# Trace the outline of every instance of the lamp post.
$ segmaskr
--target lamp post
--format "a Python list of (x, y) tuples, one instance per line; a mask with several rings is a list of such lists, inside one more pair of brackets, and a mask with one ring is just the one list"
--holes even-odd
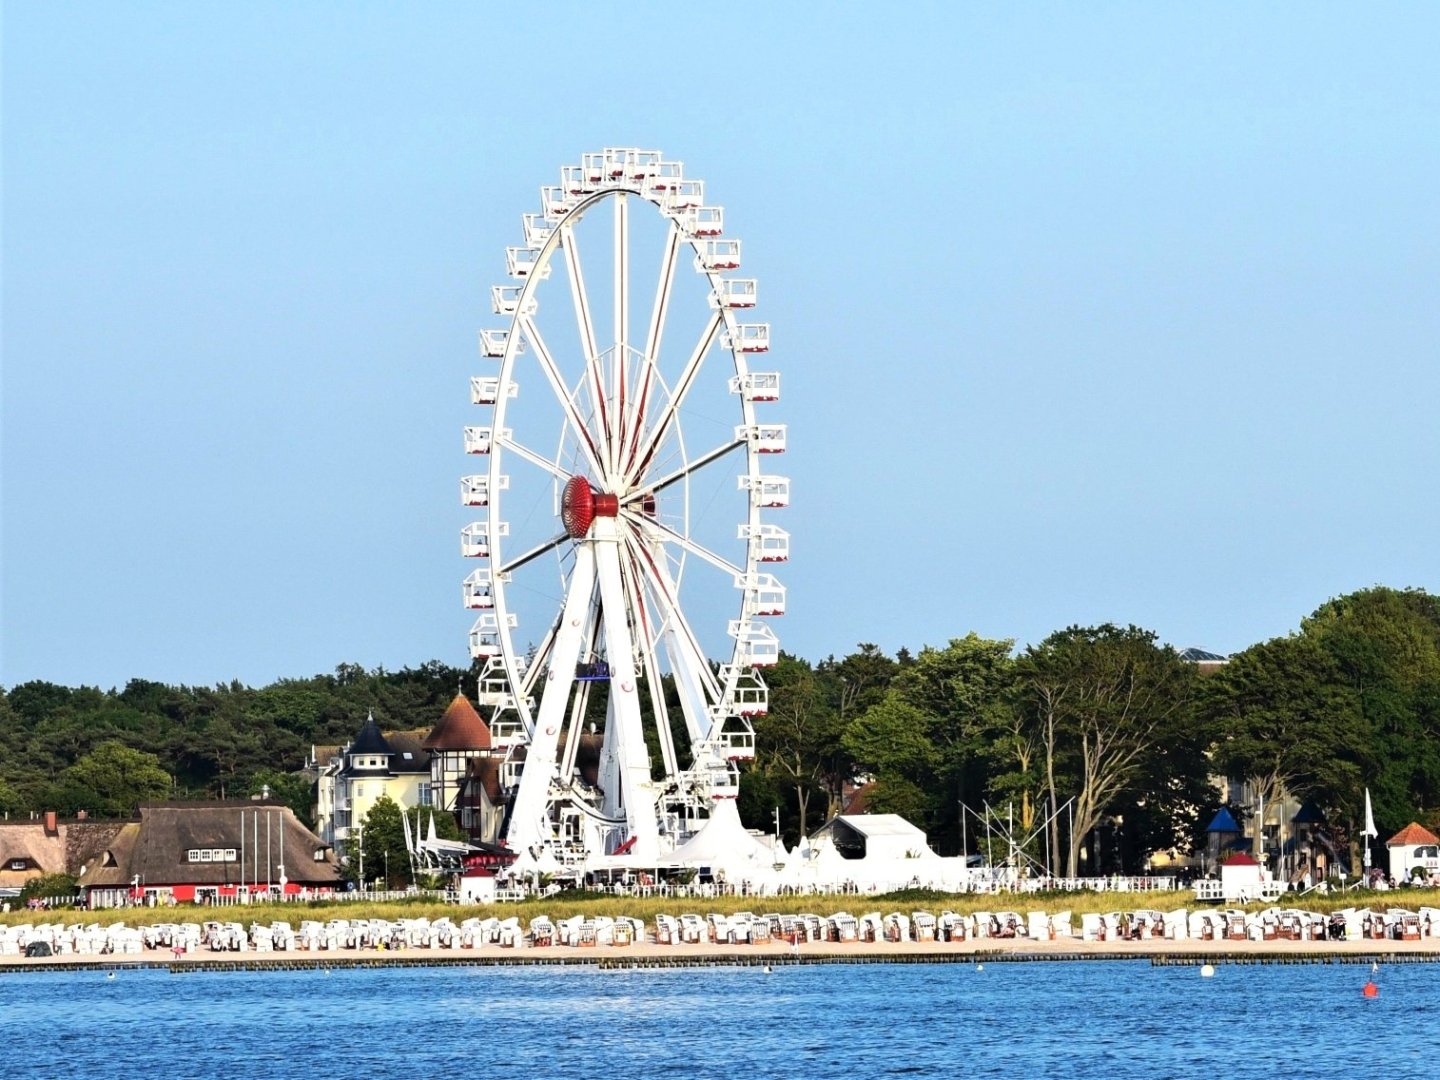
[(363, 837), (364, 831), (363, 822), (355, 827), (359, 835), (359, 882), (362, 894), (365, 890), (364, 855)]

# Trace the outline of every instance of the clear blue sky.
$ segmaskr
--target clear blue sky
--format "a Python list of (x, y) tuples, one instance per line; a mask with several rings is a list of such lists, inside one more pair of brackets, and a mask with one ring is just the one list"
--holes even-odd
[(1376, 583), (1440, 589), (1440, 365), (1440, 10), (1433, 5), (871, 4), (80, 4), (9, 2), (4, 9), (3, 663), (0, 680), (116, 685), (133, 676), (196, 684), (326, 672), (342, 661), (395, 668), (433, 658), (466, 662), (456, 491), (476, 328), (491, 325), (488, 285), (503, 280), (503, 250), (562, 165), (609, 144), (660, 147), (707, 181), (761, 286), (790, 428), (790, 611), (776, 626), (787, 649), (815, 660), (865, 641), (915, 648), (970, 632), (1032, 642), (1069, 623), (1136, 622), (1175, 644), (1230, 651), (1287, 631), (1327, 597)]

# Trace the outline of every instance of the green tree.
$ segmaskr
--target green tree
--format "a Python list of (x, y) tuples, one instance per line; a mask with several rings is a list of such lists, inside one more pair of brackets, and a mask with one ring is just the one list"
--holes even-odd
[(1074, 787), (1073, 826), (1066, 856), (1067, 876), (1077, 876), (1081, 842), (1145, 770), (1147, 759), (1190, 719), (1194, 671), (1172, 649), (1158, 645), (1155, 634), (1133, 626), (1122, 629), (1109, 623), (1093, 628), (1070, 627), (1027, 649), (1019, 664), (1020, 697), (1040, 712), (1036, 717), (1049, 785), (1058, 761), (1067, 759)]
[(766, 672), (769, 693), (767, 714), (755, 721), (758, 765), (793, 793), (797, 819), (797, 837), (808, 836), (810, 803), (817, 790), (824, 792), (828, 769), (835, 756), (843, 731), (835, 713), (826, 699), (823, 684), (807, 662), (783, 654), (778, 663)]
[(1255, 645), (1237, 654), (1211, 678), (1202, 681), (1198, 695), (1199, 714), (1211, 725), (1216, 741), (1214, 762), (1229, 775), (1247, 778), (1268, 802), (1287, 792), (1303, 799), (1312, 799), (1330, 811), (1355, 804), (1363, 786), (1362, 770), (1370, 756), (1360, 694), (1344, 681), (1339, 663), (1314, 637), (1298, 635)]
[(943, 833), (949, 846), (958, 850), (960, 834), (959, 803), (978, 800), (988, 785), (988, 758), (997, 734), (1010, 718), (1008, 698), (1013, 680), (1012, 642), (985, 639), (972, 633), (941, 648), (925, 647), (910, 663), (896, 669), (883, 699), (847, 727), (845, 744), (858, 762), (876, 775), (876, 787), (870, 804), (878, 810), (905, 802), (909, 815), (933, 837)]
[(284, 772), (271, 768), (261, 767), (252, 772), (243, 785), (243, 794), (247, 796), (259, 796), (267, 792), (271, 798), (281, 800), (307, 827), (314, 828), (315, 784), (300, 772)]
[(93, 793), (98, 801), (91, 809), (108, 814), (127, 814), (133, 812), (141, 802), (165, 798), (170, 793), (172, 781), (155, 755), (135, 750), (113, 740), (102, 743), (66, 770), (61, 782)]
[[(399, 805), (388, 796), (382, 796), (367, 812), (363, 820), (363, 829), (352, 830), (352, 839), (347, 842), (348, 863), (345, 870), (348, 880), (360, 882), (360, 853), (363, 845), (365, 881), (372, 882), (383, 879), (387, 889), (402, 889), (412, 884), (417, 884), (404, 838), (404, 826)], [(453, 817), (447, 813), (435, 812), (436, 834), (440, 839), (459, 840), (463, 838)], [(420, 827), (423, 835), (427, 834), (432, 814), (421, 811)], [(410, 823), (412, 831), (417, 827), (415, 817), (412, 811)]]

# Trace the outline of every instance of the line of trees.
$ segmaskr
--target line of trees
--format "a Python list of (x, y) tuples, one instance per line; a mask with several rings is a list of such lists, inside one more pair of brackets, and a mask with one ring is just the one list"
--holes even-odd
[(34, 680), (0, 691), (0, 814), (56, 809), (63, 814), (129, 815), (140, 801), (169, 798), (241, 797), (260, 793), (265, 786), (309, 821), (314, 810), (311, 788), (299, 775), (314, 745), (338, 745), (353, 739), (369, 710), (387, 731), (431, 728), (466, 679), (475, 685), (468, 671), (433, 662), (395, 672), (343, 664), (331, 675), (281, 680), (257, 690), (235, 682), (210, 687), (175, 686), (134, 678), (123, 689), (71, 688)]
[[(1337, 824), (1353, 821), (1368, 786), (1382, 832), (1413, 820), (1440, 826), (1440, 599), (1421, 590), (1376, 587), (1328, 601), (1286, 637), (1253, 645), (1208, 675), (1135, 626), (1069, 627), (1025, 648), (972, 635), (891, 657), (872, 644), (815, 663), (786, 654), (766, 673), (771, 707), (756, 723), (757, 759), (741, 778), (741, 814), (749, 826), (769, 829), (778, 808), (782, 832), (791, 843), (842, 809), (858, 778), (868, 810), (900, 813), (924, 827), (940, 852), (959, 852), (967, 825), (962, 807), (1002, 806), (1024, 834), (1035, 833), (1031, 854), (1063, 873), (1139, 870), (1150, 851), (1190, 851), (1223, 795), (1216, 777), (1243, 779), (1271, 799), (1282, 790), (1314, 802)], [(343, 665), (332, 674), (252, 689), (236, 683), (209, 688), (175, 687), (136, 679), (117, 692), (30, 682), (0, 692), (0, 811), (126, 813), (146, 798), (254, 795), (264, 784), (308, 818), (312, 792), (297, 774), (313, 744), (338, 744), (352, 738), (369, 709), (387, 730), (431, 727), (470, 672), (433, 662), (395, 673)]]
[[(1030, 853), (1060, 873), (1139, 871), (1152, 851), (1191, 852), (1204, 843), (1203, 828), (1225, 797), (1224, 777), (1244, 781), (1269, 801), (1283, 791), (1316, 804), (1341, 837), (1351, 837), (1368, 786), (1381, 832), (1395, 831), (1411, 820), (1440, 827), (1440, 599), (1421, 590), (1375, 587), (1328, 601), (1303, 622), (1295, 634), (1250, 646), (1210, 672), (1183, 660), (1151, 632), (1134, 626), (1069, 627), (1017, 652), (1012, 641), (969, 636), (890, 658), (872, 645), (815, 664), (787, 655), (769, 673), (771, 712), (757, 722), (758, 765), (742, 780), (742, 814), (756, 827), (768, 827), (777, 804), (790, 841), (842, 808), (845, 781), (865, 777), (863, 805), (872, 811), (900, 813), (926, 828), (939, 851), (959, 852), (965, 832), (965, 807), (999, 807), (1021, 835), (1035, 834)], [(1243, 820), (1254, 807), (1230, 807)], [(969, 849), (977, 850), (972, 817)]]

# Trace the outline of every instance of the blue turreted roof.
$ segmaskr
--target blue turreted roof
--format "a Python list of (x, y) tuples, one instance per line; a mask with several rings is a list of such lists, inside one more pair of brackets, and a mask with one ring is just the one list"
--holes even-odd
[(1242, 831), (1227, 808), (1222, 806), (1212, 820), (1206, 831), (1208, 833), (1227, 833), (1238, 834)]

